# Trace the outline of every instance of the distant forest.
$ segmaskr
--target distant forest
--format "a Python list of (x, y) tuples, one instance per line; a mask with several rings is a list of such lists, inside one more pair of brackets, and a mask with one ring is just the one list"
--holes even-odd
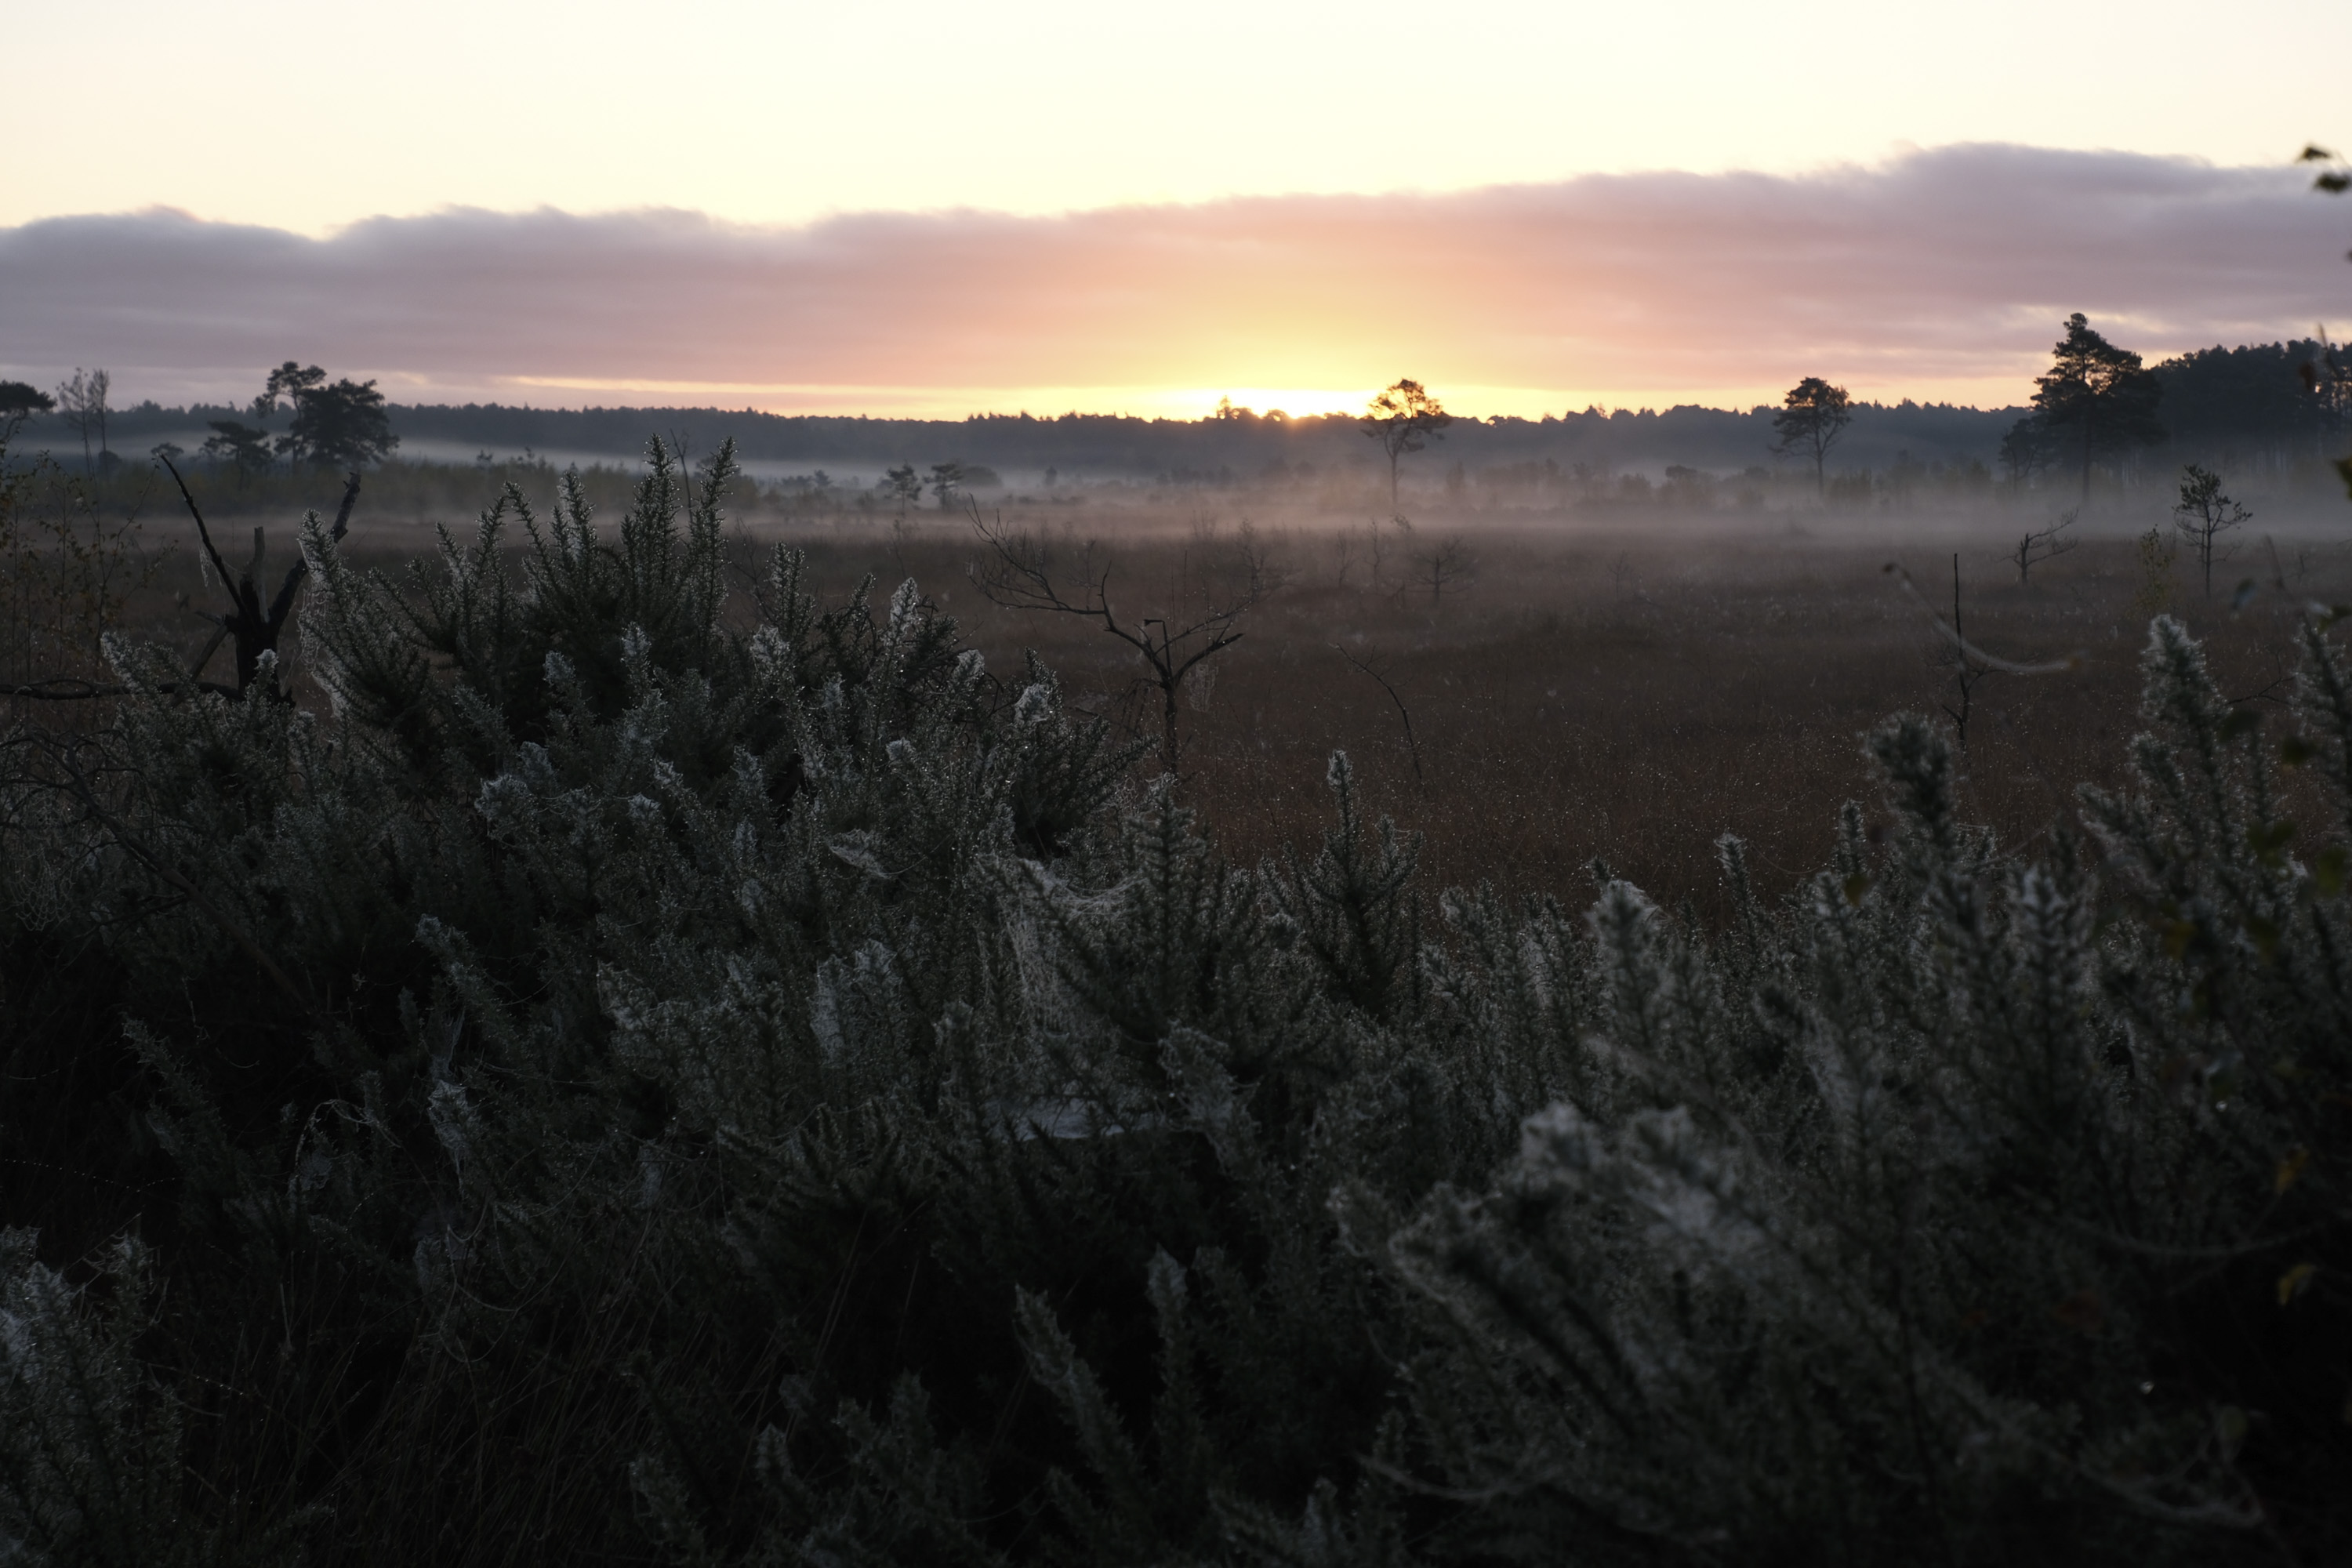
[[(648, 431), (676, 429), (704, 447), (730, 434), (747, 460), (890, 462), (945, 458), (1014, 470), (1056, 469), (1069, 478), (1156, 477), (1176, 481), (1247, 479), (1374, 461), (1353, 414), (1293, 417), (1244, 409), (1192, 421), (1107, 415), (978, 415), (958, 421), (764, 415), (751, 411), (624, 409), (562, 411), (468, 405), (396, 408), (394, 426), (407, 438), (475, 443), (495, 449), (634, 451)], [(1590, 410), (1563, 416), (1457, 419), (1431, 457), (1479, 464), (1549, 460), (1622, 468), (1682, 464), (1736, 471), (1770, 461), (1770, 408), (1734, 412), (1685, 405), (1664, 410)], [(1885, 467), (1906, 449), (1923, 461), (1990, 460), (2018, 412), (1907, 404), (1859, 410), (1846, 443), (1854, 464)]]
[[(471, 404), (388, 406), (393, 429), (414, 456), (416, 443), (475, 447), (501, 459), (526, 451), (634, 457), (652, 433), (678, 437), (703, 452), (731, 436), (743, 459), (755, 463), (955, 462), (1035, 474), (1053, 468), (1068, 480), (1136, 478), (1172, 482), (1228, 482), (1309, 473), (1372, 460), (1353, 415), (1297, 416), (1232, 407), (1194, 421), (1087, 414), (983, 414), (955, 421), (772, 414), (748, 409), (646, 407), (560, 409)], [(2284, 473), (2316, 458), (2336, 456), (2344, 411), (2311, 393), (2304, 366), (2324, 363), (2326, 345), (2308, 340), (2191, 353), (2152, 366), (2164, 392), (2157, 413), (2167, 437), (2137, 459), (2160, 474), (2187, 460), (2254, 475)], [(1661, 410), (1590, 409), (1557, 416), (1457, 419), (1431, 458), (1481, 466), (1546, 462), (1607, 472), (1679, 466), (1731, 474), (1772, 465), (1772, 405), (1735, 412), (1685, 405)], [(1830, 463), (1846, 472), (1975, 465), (1999, 471), (2004, 437), (2027, 410), (1906, 402), (1858, 405)], [(126, 455), (220, 418), (249, 416), (242, 407), (163, 407), (150, 401), (111, 415), (114, 449)], [(54, 415), (32, 423), (26, 442), (62, 439), (63, 420)]]

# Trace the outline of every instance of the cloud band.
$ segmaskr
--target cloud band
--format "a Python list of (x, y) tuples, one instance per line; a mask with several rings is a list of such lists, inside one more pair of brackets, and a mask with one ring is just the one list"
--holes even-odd
[(360, 223), (322, 239), (160, 212), (47, 219), (0, 233), (0, 374), (43, 379), (71, 364), (108, 364), (132, 396), (249, 395), (262, 366), (293, 356), (383, 381), (403, 400), (716, 402), (795, 411), (960, 414), (982, 407), (1109, 408), (1231, 388), (1363, 388), (1410, 373), (1483, 413), (1602, 403), (1753, 402), (1811, 373), (1843, 380), (1861, 395), (2008, 403), (2022, 396), (2065, 311), (2085, 310), (2118, 340), (2150, 353), (2304, 333), (2352, 301), (2352, 205), (2316, 197), (2293, 169), (2225, 169), (2177, 160), (1980, 145), (1913, 153), (1882, 166), (1798, 176), (1666, 174), (1595, 177), (1453, 194), (1256, 198), (1026, 218), (970, 212), (851, 215), (797, 228), (740, 227), (677, 210), (591, 216), (463, 210)]

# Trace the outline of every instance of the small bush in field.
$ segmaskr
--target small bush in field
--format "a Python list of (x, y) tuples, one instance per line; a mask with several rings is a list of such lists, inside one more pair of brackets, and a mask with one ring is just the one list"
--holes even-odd
[[(185, 689), (146, 651), (112, 647), (128, 696), (90, 732), (12, 731), (0, 795), (0, 1124), (13, 1165), (0, 1248), (0, 1554), (29, 1562), (317, 1561), (1565, 1563), (2323, 1561), (2347, 1540), (2347, 855), (2352, 678), (2324, 625), (2305, 624), (2294, 734), (2275, 739), (2224, 701), (2177, 623), (2152, 626), (2134, 792), (2098, 796), (2030, 863), (1956, 817), (1947, 742), (1908, 716), (1872, 734), (1895, 832), (1848, 807), (1832, 862), (1780, 901), (1757, 895), (1736, 839), (1718, 847), (1738, 916), (1712, 935), (1612, 880), (1587, 911), (1416, 888), (1413, 840), (1363, 818), (1345, 757), (1329, 768), (1335, 822), (1313, 852), (1239, 867), (1038, 666), (992, 673), (913, 584), (820, 605), (783, 550), (739, 614), (721, 568), (726, 453), (694, 481), (659, 447), (627, 513), (607, 528), (575, 486), (542, 518), (514, 491), (401, 580), (358, 573), (314, 525), (303, 649), (332, 710)], [(2284, 818), (2279, 765), (2304, 769), (2327, 816)]]

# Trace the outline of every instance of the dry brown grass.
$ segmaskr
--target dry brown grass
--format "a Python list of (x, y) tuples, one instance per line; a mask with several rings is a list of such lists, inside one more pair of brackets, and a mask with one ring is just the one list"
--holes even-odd
[[(1335, 747), (1349, 752), (1370, 804), (1425, 837), (1424, 886), (1492, 882), (1509, 894), (1549, 890), (1581, 902), (1595, 857), (1667, 901), (1687, 899), (1712, 919), (1723, 895), (1711, 842), (1726, 830), (1746, 838), (1761, 884), (1785, 889), (1824, 862), (1842, 800), (1876, 801), (1858, 738), (1888, 712), (1956, 700), (1953, 672), (1927, 618), (1883, 571), (1900, 559), (1931, 596), (1948, 601), (1952, 552), (1959, 552), (1970, 638), (2014, 659), (2083, 656), (2067, 675), (1988, 678), (1975, 693), (1962, 807), (2013, 843), (2044, 833), (2082, 782), (2116, 783), (2136, 717), (2145, 572), (2125, 521), (2019, 584), (2001, 557), (2015, 515), (1797, 519), (1783, 513), (1425, 523), (1402, 548), (1409, 554), (1458, 531), (1475, 558), (1475, 574), (1432, 605), (1426, 586), (1402, 586), (1393, 542), (1374, 588), (1360, 522), (1342, 584), (1339, 523), (1328, 515), (1259, 510), (1256, 526), (1289, 578), (1186, 697), (1185, 789), (1229, 854), (1246, 860), (1312, 843), (1328, 817), (1326, 762)], [(1124, 723), (1152, 723), (1154, 708), (1134, 699), (1141, 661), (1088, 622), (992, 606), (966, 576), (980, 545), (967, 523), (934, 511), (811, 524), (755, 516), (743, 551), (780, 533), (809, 550), (817, 586), (831, 598), (872, 572), (881, 592), (912, 574), (1008, 678), (1032, 646), (1060, 671), (1072, 698)], [(1111, 542), (1122, 613), (1150, 616), (1232, 547), (1242, 514), (1107, 497), (1033, 510), (1032, 525)], [(2240, 614), (2198, 596), (2184, 562), (2172, 603), (2208, 644), (2229, 692), (2274, 709), (2290, 663), (2286, 600), (2267, 593)], [(2277, 552), (2294, 598), (2352, 599), (2352, 552), (2307, 533)], [(351, 544), (379, 563), (431, 547), (422, 522), (372, 515), (364, 500)], [(177, 647), (204, 629), (159, 596), (180, 588), (211, 601), (182, 547), (141, 623)], [(1385, 674), (1408, 709), (1423, 766), (1418, 783), (1395, 701), (1334, 647)], [(2273, 571), (2258, 537), (2242, 546), (2228, 581)], [(287, 561), (291, 527), (271, 528), (272, 556)]]
[[(1681, 527), (1671, 518), (1643, 532), (1552, 527), (1465, 529), (1477, 576), (1432, 605), (1426, 588), (1373, 592), (1360, 556), (1341, 588), (1332, 533), (1301, 527), (1278, 539), (1293, 575), (1187, 707), (1186, 789), (1230, 854), (1247, 858), (1312, 842), (1328, 816), (1326, 759), (1346, 748), (1374, 806), (1427, 838), (1423, 867), (1431, 886), (1491, 881), (1507, 893), (1552, 890), (1581, 901), (1595, 857), (1662, 898), (1716, 912), (1722, 891), (1712, 841), (1727, 830), (1748, 841), (1759, 881), (1784, 889), (1824, 863), (1841, 801), (1876, 802), (1859, 737), (1886, 713), (1958, 701), (1954, 671), (1927, 617), (1884, 571), (1901, 559), (1928, 595), (1947, 599), (1957, 549), (1970, 640), (2013, 659), (2082, 658), (2069, 674), (1984, 679), (1970, 718), (1963, 809), (2012, 843), (2032, 839), (2071, 806), (2078, 782), (2116, 783), (2137, 710), (2145, 620), (2131, 609), (2147, 579), (2129, 537), (2093, 540), (2021, 585), (1999, 557), (2008, 521), (1947, 520), (1906, 531), (1885, 521), (1834, 535), (1790, 531), (1784, 521)], [(939, 594), (1001, 671), (1024, 645), (1038, 647), (1076, 693), (1120, 715), (1139, 663), (1098, 630), (1069, 618), (1005, 613), (979, 600), (956, 571), (972, 551), (964, 538), (934, 536), (894, 552), (815, 540), (827, 577), (842, 578), (863, 558), (887, 577), (904, 566)], [(2223, 595), (2206, 604), (2178, 568), (2174, 606), (2204, 638), (2229, 692), (2274, 709), (2290, 663), (2286, 602), (2271, 593), (2233, 615)], [(1139, 605), (1204, 547), (1193, 529), (1134, 539), (1120, 565)], [(2352, 555), (2309, 548), (2282, 563), (2297, 597), (2352, 596)], [(1409, 710), (1423, 773), (1418, 784), (1395, 701), (1333, 646), (1386, 675)], [(2258, 545), (2242, 552), (2230, 580), (2272, 570)]]

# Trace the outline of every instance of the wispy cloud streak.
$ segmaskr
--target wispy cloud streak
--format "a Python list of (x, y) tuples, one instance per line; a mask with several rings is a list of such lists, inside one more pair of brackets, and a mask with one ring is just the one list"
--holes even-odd
[(2315, 197), (2293, 170), (2229, 169), (2130, 155), (1970, 145), (1803, 177), (1666, 174), (1597, 177), (1452, 195), (1263, 198), (1027, 218), (965, 212), (847, 216), (800, 228), (735, 227), (675, 210), (598, 216), (463, 211), (362, 222), (323, 240), (156, 212), (52, 219), (0, 231), (0, 369), (17, 376), (104, 363), (134, 395), (245, 395), (263, 365), (292, 356), (383, 379), (397, 394), (574, 404), (629, 398), (872, 412), (1129, 404), (1183, 389), (1372, 386), (1402, 373), (1519, 407), (1580, 402), (1748, 401), (1817, 373), (1874, 395), (2005, 401), (2021, 396), (2066, 310), (2084, 310), (2147, 353), (2302, 333), (2352, 303), (2352, 207)]

